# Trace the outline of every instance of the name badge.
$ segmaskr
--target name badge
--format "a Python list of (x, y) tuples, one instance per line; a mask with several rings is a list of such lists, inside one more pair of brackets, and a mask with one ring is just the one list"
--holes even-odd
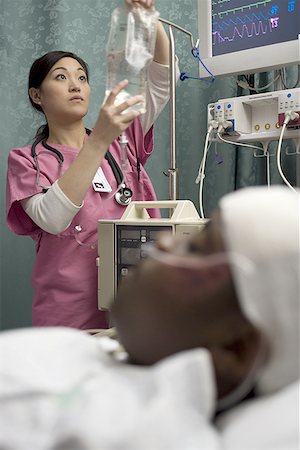
[(113, 190), (112, 189), (104, 174), (102, 169), (99, 166), (92, 182), (93, 188), (96, 192), (110, 192)]

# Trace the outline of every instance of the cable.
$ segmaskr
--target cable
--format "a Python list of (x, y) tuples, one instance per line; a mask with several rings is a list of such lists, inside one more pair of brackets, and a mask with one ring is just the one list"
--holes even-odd
[(291, 189), (295, 191), (293, 187), (290, 184), (284, 175), (281, 166), (281, 161), (280, 163), (281, 155), (281, 149), (283, 137), (287, 124), (288, 123), (284, 123), (281, 131), (280, 138), (278, 143), (277, 152), (277, 166), (279, 173), (285, 184), (287, 184)]
[(296, 154), (299, 155), (300, 153), (300, 138), (295, 138), (294, 141), (296, 148)]
[(218, 138), (225, 143), (231, 144), (234, 145), (241, 146), (253, 149), (257, 149), (258, 150), (263, 151), (267, 158), (267, 181), (267, 185), (269, 188), (271, 184), (270, 171), (270, 155), (268, 151), (267, 151), (265, 147), (269, 145), (269, 141), (266, 145), (264, 144), (263, 143), (263, 147), (260, 147), (248, 144), (238, 142), (234, 142), (224, 139), (221, 135), (219, 131), (217, 134), (217, 136)]
[(256, 87), (251, 87), (248, 82), (247, 82), (240, 80), (237, 81), (238, 86), (239, 86), (244, 89), (246, 89), (250, 91), (253, 91), (258, 92), (266, 89), (276, 82), (280, 77), (281, 75), (279, 74), (276, 78), (266, 85), (262, 87), (254, 88)]
[(297, 88), (300, 82), (300, 65), (298, 65), (298, 73), (297, 80), (293, 87), (290, 87), (286, 86), (286, 79), (285, 68), (280, 69), (280, 73), (279, 74), (281, 78), (281, 81), (285, 89), (292, 89)]
[(284, 174), (283, 173), (281, 166), (281, 150), (284, 133), (288, 123), (291, 120), (296, 120), (299, 118), (299, 114), (294, 111), (289, 111), (285, 113), (285, 118), (284, 122), (280, 136), (277, 149), (277, 167), (280, 175), (285, 184), (291, 189), (295, 192), (297, 192), (296, 191), (286, 178)]
[(199, 192), (199, 198), (200, 216), (203, 220), (205, 217), (203, 206), (203, 187), (205, 175), (205, 167), (207, 154), (210, 146), (209, 140), (211, 132), (214, 130), (214, 126), (217, 124), (215, 123), (209, 126), (205, 141), (204, 147), (203, 156), (201, 160), (197, 177), (195, 181), (197, 185), (200, 181)]
[(194, 58), (198, 59), (201, 65), (203, 66), (207, 73), (209, 73), (211, 77), (211, 80), (212, 82), (215, 81), (215, 76), (213, 74), (204, 63), (201, 58), (200, 55), (199, 49), (195, 47), (193, 48), (192, 48), (191, 52)]
[(199, 49), (197, 47), (193, 47), (191, 50), (191, 52), (194, 58), (198, 59), (200, 63), (204, 68), (206, 72), (210, 75), (210, 77), (207, 81), (207, 79), (203, 77), (192, 77), (186, 74), (186, 72), (181, 72), (180, 76), (180, 80), (183, 81), (187, 79), (193, 79), (203, 81), (205, 81), (209, 83), (213, 83), (215, 81), (215, 77), (213, 74), (204, 63), (201, 58), (200, 55)]
[(271, 182), (270, 165), (270, 154), (268, 150), (266, 153), (267, 160), (266, 164), (267, 178), (267, 186), (269, 187), (271, 186)]
[(263, 149), (264, 148), (253, 145), (237, 142), (230, 141), (225, 139), (221, 136), (220, 132), (218, 130), (217, 136), (220, 140), (224, 142), (229, 144), (241, 146), (259, 150), (262, 151)]

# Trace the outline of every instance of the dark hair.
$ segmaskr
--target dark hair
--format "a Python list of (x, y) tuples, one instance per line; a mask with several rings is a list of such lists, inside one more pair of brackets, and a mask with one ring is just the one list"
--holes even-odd
[[(29, 89), (33, 87), (34, 88), (39, 88), (49, 72), (54, 65), (61, 59), (67, 57), (77, 60), (84, 70), (88, 81), (89, 79), (89, 72), (87, 63), (77, 55), (71, 52), (59, 51), (52, 51), (45, 54), (39, 58), (34, 61), (30, 69), (28, 81), (28, 94), (30, 102), (34, 109), (38, 110), (39, 112), (43, 112), (41, 106), (33, 102), (29, 94)], [(35, 142), (38, 142), (44, 138), (48, 138), (49, 132), (48, 125), (46, 124), (39, 128), (37, 132)]]

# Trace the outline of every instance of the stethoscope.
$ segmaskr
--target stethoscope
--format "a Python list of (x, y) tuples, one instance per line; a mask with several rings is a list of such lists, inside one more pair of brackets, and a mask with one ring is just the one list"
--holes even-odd
[[(127, 206), (131, 201), (133, 193), (131, 189), (127, 187), (125, 183), (125, 179), (122, 171), (119, 165), (108, 149), (105, 156), (111, 168), (117, 183), (118, 188), (114, 195), (115, 199), (117, 203), (123, 206)], [(44, 138), (41, 142), (44, 148), (55, 154), (59, 163), (59, 176), (61, 176), (62, 170), (62, 166), (64, 161), (64, 157), (62, 153), (53, 147), (48, 144)], [(36, 150), (36, 146), (41, 141), (37, 141), (32, 145), (31, 150), (31, 155), (35, 163), (37, 171), (36, 184), (39, 185), (40, 173), (40, 169), (37, 156)], [(88, 129), (86, 129), (86, 133), (90, 136), (91, 131)], [(43, 192), (49, 190), (45, 187), (43, 187)]]

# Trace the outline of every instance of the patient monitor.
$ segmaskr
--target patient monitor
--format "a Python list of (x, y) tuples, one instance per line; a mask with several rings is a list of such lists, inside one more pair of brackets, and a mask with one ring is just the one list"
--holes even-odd
[[(146, 202), (142, 201), (130, 202), (120, 220), (98, 220), (98, 256), (97, 260), (98, 272), (98, 308), (101, 310), (108, 310), (113, 300), (120, 282), (127, 275), (129, 270), (133, 266), (145, 257), (142, 246), (146, 243), (155, 242), (162, 231), (168, 231), (173, 234), (182, 235), (188, 235), (202, 228), (207, 221), (206, 219), (200, 219), (197, 211), (193, 203), (188, 200), (170, 200), (166, 201), (150, 201)], [(154, 208), (169, 210), (169, 218), (151, 218), (146, 210)]]

